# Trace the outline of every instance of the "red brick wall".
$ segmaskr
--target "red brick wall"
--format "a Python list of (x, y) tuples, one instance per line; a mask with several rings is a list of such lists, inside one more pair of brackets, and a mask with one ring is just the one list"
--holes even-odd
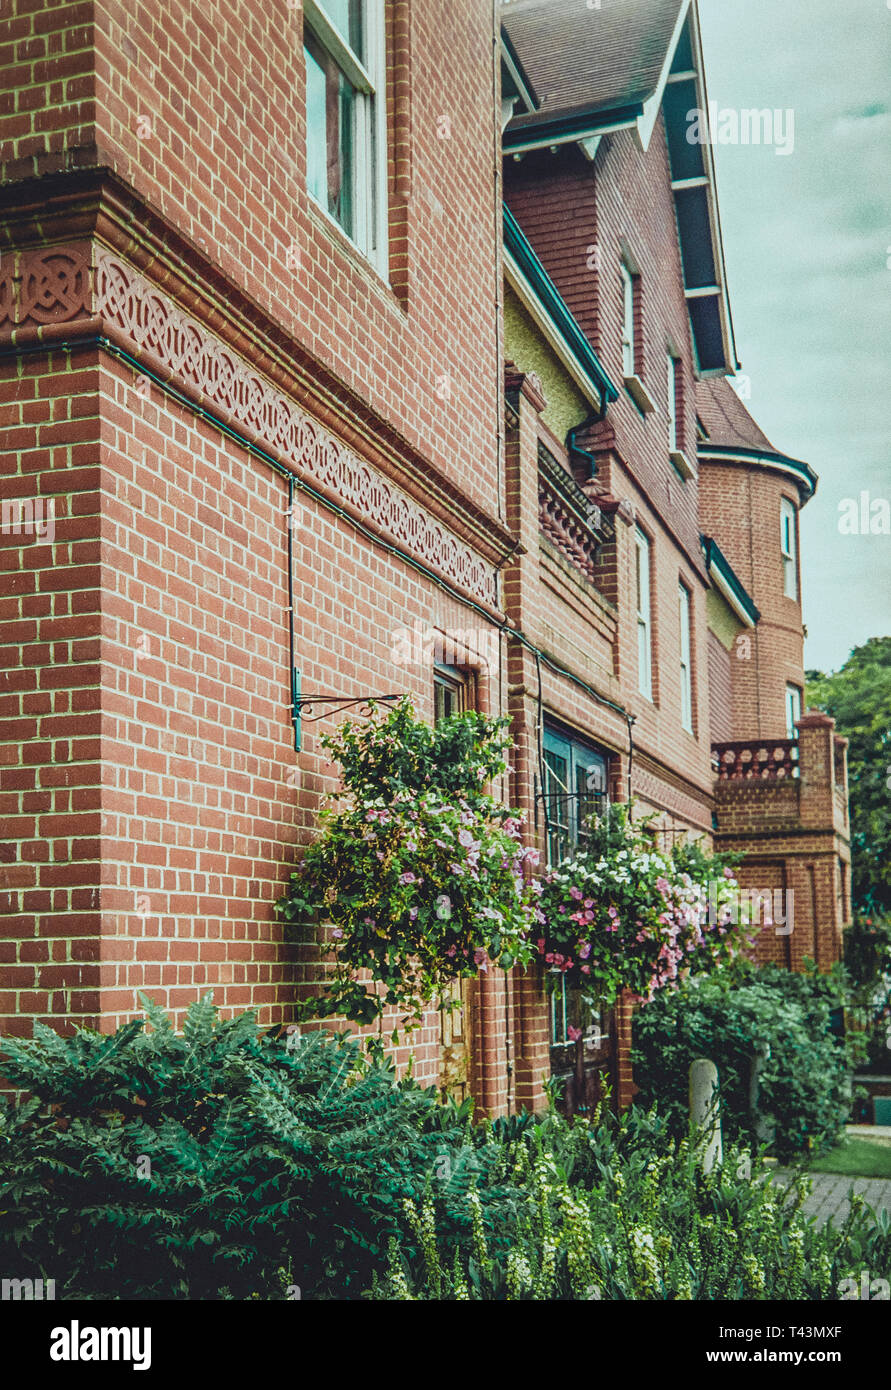
[(755, 466), (725, 465), (703, 459), (700, 469), (700, 489), (703, 532), (714, 536), (762, 615), (754, 631), (742, 635), (752, 640), (738, 644), (732, 662), (733, 696), (733, 739), (786, 738), (786, 683), (793, 684), (804, 691), (802, 608), (799, 599), (788, 598), (783, 591), (783, 571), (780, 544), (780, 505), (785, 496), (798, 507), (800, 499), (795, 485), (776, 471)]
[[(679, 436), (690, 460), (695, 461), (695, 404), (693, 398), (693, 357), (664, 127), (660, 116), (645, 154), (630, 130), (604, 136), (593, 164), (573, 145), (556, 152), (534, 152), (505, 165), (505, 199), (573, 313), (589, 337), (612, 381), (621, 387), (623, 306), (620, 264), (629, 254), (639, 272), (638, 372), (658, 409), (644, 418), (624, 389), (593, 437), (604, 484), (620, 497), (629, 475), (675, 537), (695, 568), (701, 569), (696, 481), (681, 482), (668, 459), (666, 350), (669, 343), (680, 358), (679, 379), (682, 401)], [(610, 474), (610, 452), (625, 464), (618, 478)], [(596, 245), (597, 258), (588, 253)]]
[(99, 373), (95, 349), (69, 356), (57, 351), (0, 367), (0, 426), (3, 430), (2, 495), (4, 504), (53, 504), (44, 534), (17, 532), (7, 511), (0, 539), (0, 813), (4, 833), (0, 852), (0, 1015), (7, 1030), (30, 1035), (33, 1017), (94, 1014), (101, 984), (98, 945), (101, 818), (103, 726), (100, 707), (103, 555), (100, 530), (100, 497), (104, 485), (100, 463)]
[[(0, 107), (0, 159), (6, 181), (0, 269), (0, 338), (28, 343), (105, 334), (183, 389), (173, 325), (178, 311), (202, 325), (205, 377), (186, 392), (210, 405), (232, 362), (247, 361), (304, 413), (287, 464), (300, 474), (321, 425), (332, 436), (319, 466), (344, 444), (355, 458), (332, 470), (350, 516), (374, 513), (384, 485), (397, 491), (390, 517), (410, 552), (469, 594), (509, 545), (503, 526), (502, 400), (499, 319), (499, 178), (491, 6), (387, 5), (391, 278), (388, 284), (310, 204), (306, 191), (301, 10), (282, 1), (267, 7), (211, 0), (177, 7), (11, 3), (0, 17), (0, 63), (8, 96)], [(289, 1020), (297, 992), (318, 978), (317, 952), (284, 949), (271, 907), (335, 777), (318, 742), (329, 721), (305, 726), (303, 752), (294, 755), (288, 701), (285, 481), (264, 463), (110, 356), (92, 354), (92, 378), (59, 380), (67, 359), (40, 354), (4, 371), (2, 405), (15, 432), (4, 494), (62, 493), (55, 549), (3, 536), (14, 572), (1, 597), (13, 672), (3, 683), (3, 793), (15, 840), (3, 853), (1, 890), (15, 893), (0, 937), (4, 1025), (28, 1032), (33, 1018), (88, 1018), (106, 1028), (133, 1011), (141, 986), (178, 1011), (208, 986), (227, 1010), (256, 1005), (264, 1022)], [(295, 580), (297, 658), (306, 692), (414, 693), (420, 714), (432, 715), (432, 669), (395, 663), (394, 635), (399, 628), (485, 629), (488, 621), (340, 515), (299, 493)], [(35, 284), (50, 281), (43, 316), (23, 306), (30, 255), (48, 242), (77, 246), (56, 275), (38, 255)], [(413, 1045), (419, 1076), (436, 1079), (440, 1020), (433, 1015)], [(103, 246), (146, 278), (98, 293)], [(479, 688), (481, 706), (497, 712), (505, 698), (498, 662)], [(247, 433), (268, 449), (282, 410), (255, 419)], [(82, 492), (91, 509), (77, 512), (77, 569), (63, 561)], [(506, 1095), (490, 1064), (480, 1089), (503, 1108)], [(482, 991), (476, 1012), (493, 1026), (504, 1011)], [(239, 425), (239, 392), (235, 385), (221, 414)], [(105, 186), (83, 166), (113, 170)], [(412, 509), (418, 502), (430, 512), (428, 531)], [(157, 311), (152, 285), (168, 298)]]
[(707, 635), (709, 704), (712, 740), (718, 743), (733, 740), (733, 695), (732, 676), (733, 652), (728, 650), (713, 632), (709, 631)]

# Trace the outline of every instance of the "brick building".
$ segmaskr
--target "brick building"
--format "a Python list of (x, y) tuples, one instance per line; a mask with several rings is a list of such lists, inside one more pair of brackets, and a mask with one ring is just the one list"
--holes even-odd
[[(500, 793), (526, 811), (542, 849), (555, 857), (572, 846), (589, 803), (633, 795), (665, 833), (739, 839), (759, 820), (765, 857), (773, 830), (762, 809), (783, 795), (784, 841), (844, 863), (843, 758), (823, 724), (802, 723), (798, 779), (747, 784), (735, 801), (714, 777), (712, 743), (780, 738), (785, 687), (799, 678), (800, 614), (745, 564), (743, 540), (720, 513), (724, 471), (774, 505), (805, 500), (767, 443), (716, 425), (737, 399), (722, 378), (736, 369), (709, 146), (686, 145), (683, 112), (706, 102), (696, 15), (688, 0), (618, 0), (582, 14), (566, 0), (505, 6), (500, 36), (487, 4), (438, 5), (431, 0), (280, 0), (259, 9), (233, 0), (193, 0), (180, 7), (12, 0), (0, 19), (0, 368), (3, 444), (2, 633), (0, 1028), (29, 1034), (34, 1020), (111, 1028), (134, 1011), (139, 988), (178, 1011), (209, 987), (225, 1010), (255, 1007), (263, 1024), (286, 1023), (320, 966), (284, 942), (272, 906), (336, 779), (318, 740), (347, 701), (408, 691), (427, 718), (467, 706), (511, 715), (517, 752)], [(574, 1001), (549, 1001), (536, 977), (490, 973), (467, 985), (458, 1022), (431, 1011), (412, 1047), (416, 1076), (474, 1094), (490, 1113), (540, 1101), (549, 1066), (591, 1089), (607, 1066), (628, 1096), (627, 1009), (600, 1021), (581, 1050), (566, 1044)], [(822, 868), (813, 880), (815, 934), (834, 940)], [(748, 621), (758, 660), (744, 671), (729, 651)]]

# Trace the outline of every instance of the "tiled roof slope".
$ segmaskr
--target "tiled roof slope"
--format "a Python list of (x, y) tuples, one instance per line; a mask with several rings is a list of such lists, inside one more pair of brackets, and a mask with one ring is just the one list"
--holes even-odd
[(727, 378), (718, 376), (699, 379), (696, 384), (696, 406), (699, 417), (708, 434), (710, 443), (719, 447), (739, 447), (774, 454), (778, 451), (757, 424)]
[(561, 114), (608, 110), (644, 102), (656, 89), (683, 0), (601, 0), (600, 8), (588, 8), (583, 0), (519, 0), (503, 7), (502, 20), (518, 56), (541, 101), (540, 111), (515, 118), (510, 127), (515, 130)]

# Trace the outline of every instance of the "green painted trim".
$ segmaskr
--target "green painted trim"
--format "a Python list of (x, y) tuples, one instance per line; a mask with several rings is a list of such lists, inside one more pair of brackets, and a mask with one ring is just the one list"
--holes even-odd
[(569, 116), (558, 116), (551, 119), (530, 116), (519, 128), (508, 128), (503, 137), (503, 151), (510, 154), (516, 147), (528, 145), (529, 141), (558, 144), (578, 141), (602, 131), (604, 127), (617, 128), (633, 125), (643, 114), (644, 108), (643, 103), (634, 103), (626, 106), (603, 111), (589, 110)]
[(793, 473), (807, 492), (808, 499), (816, 492), (819, 480), (818, 476), (807, 463), (778, 453), (739, 446), (718, 446), (706, 440), (699, 442), (697, 450), (699, 457), (707, 460), (711, 455), (720, 460), (738, 460), (743, 463), (751, 462), (777, 465), (786, 471)]
[(606, 402), (618, 400), (619, 389), (613, 384), (581, 328), (532, 248), (509, 209), (504, 206), (504, 243), (549, 316), (565, 346), (581, 370), (594, 381)]
[(702, 535), (701, 540), (705, 555), (706, 570), (716, 569), (754, 625), (760, 620), (761, 614), (715, 540)]

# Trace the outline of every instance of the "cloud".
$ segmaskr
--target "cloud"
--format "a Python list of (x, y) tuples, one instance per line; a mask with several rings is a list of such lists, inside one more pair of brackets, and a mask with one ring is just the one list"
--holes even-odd
[(891, 13), (873, 0), (747, 0), (746, 6), (700, 0), (709, 95), (721, 106), (793, 108), (796, 116), (796, 151), (786, 160), (768, 160), (763, 150), (722, 147), (715, 152), (730, 293), (739, 355), (752, 382), (751, 412), (780, 449), (808, 460), (821, 476), (820, 490), (802, 515), (803, 590), (808, 627), (806, 663), (828, 669), (842, 664), (853, 644), (891, 630), (891, 537), (842, 537), (838, 530), (838, 500), (865, 488), (875, 496), (891, 496), (891, 393), (888, 388), (891, 333), (891, 202), (887, 170), (891, 148), (891, 115), (887, 100), (887, 74), (891, 67)]

